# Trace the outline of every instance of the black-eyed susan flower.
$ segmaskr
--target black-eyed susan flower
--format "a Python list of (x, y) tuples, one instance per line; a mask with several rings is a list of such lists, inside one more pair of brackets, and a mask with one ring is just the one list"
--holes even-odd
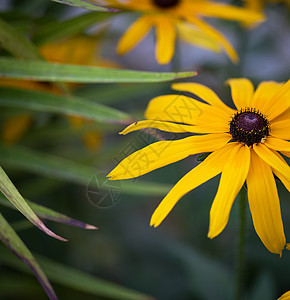
[(227, 224), (232, 205), (237, 195), (246, 181), (248, 200), (254, 226), (259, 237), (270, 252), (281, 254), (286, 243), (281, 215), (279, 199), (274, 175), (278, 177), (288, 190), (290, 190), (290, 168), (280, 153), (289, 157), (290, 153), (290, 118), (290, 80), (283, 84), (270, 81), (261, 83), (255, 91), (251, 82), (245, 78), (228, 80), (236, 110), (226, 106), (212, 90), (198, 83), (181, 83), (173, 84), (173, 89), (192, 93), (205, 102), (183, 95), (166, 95), (157, 97), (151, 100), (145, 114), (146, 120), (132, 124), (120, 133), (125, 134), (133, 131), (146, 128), (153, 128), (173, 133), (190, 133), (199, 134), (176, 140), (158, 141), (132, 154), (119, 163), (107, 176), (113, 180), (134, 178), (192, 155), (206, 152), (210, 152), (207, 158), (189, 172), (173, 187), (154, 212), (151, 219), (151, 223), (155, 228), (162, 222), (182, 196), (220, 173), (221, 175), (219, 186), (211, 207), (208, 237), (213, 238), (220, 234)]
[[(122, 37), (117, 48), (117, 52), (121, 55), (125, 54), (135, 47), (149, 32), (152, 28), (156, 28), (156, 59), (159, 64), (168, 64), (173, 57), (177, 32), (181, 38), (190, 43), (216, 52), (224, 50), (234, 63), (238, 61), (238, 56), (234, 48), (222, 34), (203, 20), (203, 17), (211, 17), (242, 22), (247, 22), (250, 24), (255, 24), (263, 20), (263, 15), (254, 11), (239, 7), (207, 0), (130, 0), (124, 1), (110, 0), (106, 2), (113, 7), (118, 7), (124, 10), (130, 10), (140, 12), (141, 16), (132, 24)], [(98, 0), (90, 0), (96, 2)]]

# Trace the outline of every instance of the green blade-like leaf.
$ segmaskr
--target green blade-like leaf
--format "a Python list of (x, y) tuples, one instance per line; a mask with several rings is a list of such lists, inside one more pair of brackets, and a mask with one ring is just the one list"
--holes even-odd
[(4, 170), (0, 167), (0, 189), (1, 191), (5, 196), (23, 215), (32, 223), (41, 230), (45, 232), (47, 234), (53, 237), (63, 241), (67, 241), (66, 240), (49, 230), (44, 224), (36, 215), (30, 207), (23, 198), (17, 189), (6, 174)]
[(58, 299), (52, 287), (45, 274), (40, 267), (32, 254), (19, 237), (14, 230), (7, 222), (0, 212), (0, 238), (5, 245), (16, 255), (25, 263), (26, 263), (33, 272), (43, 287), (46, 293), (50, 299)]
[(13, 27), (0, 18), (0, 42), (1, 46), (9, 52), (16, 57), (24, 59), (41, 59), (41, 57), (38, 51), (34, 45), (19, 32)]
[[(85, 223), (72, 218), (60, 213), (48, 208), (41, 205), (33, 202), (26, 199), (26, 201), (35, 213), (41, 218), (61, 223), (69, 225), (86, 229), (97, 229), (97, 227)], [(1, 194), (0, 197), (0, 204), (10, 208), (15, 209), (15, 207), (9, 203)]]
[(97, 83), (128, 82), (157, 82), (168, 81), (181, 78), (192, 77), (196, 75), (196, 72), (180, 72), (176, 73), (172, 72), (165, 73), (155, 72), (150, 72), (105, 68), (90, 66), (71, 65), (67, 64), (51, 63), (40, 61), (27, 61), (8, 58), (0, 58), (0, 77), (8, 78), (55, 82)]
[[(68, 266), (59, 263), (47, 258), (37, 255), (35, 255), (40, 264), (47, 275), (47, 276), (51, 281), (70, 288), (97, 296), (120, 300), (153, 300), (154, 298), (111, 282), (104, 280), (98, 278)], [(16, 260), (12, 256), (4, 247), (0, 247), (0, 260), (2, 264), (10, 266), (22, 271), (28, 272), (30, 270), (21, 264)]]
[[(36, 151), (22, 147), (13, 146), (13, 147), (4, 146), (0, 144), (0, 164), (10, 167), (14, 169), (24, 170), (47, 176), (54, 178), (58, 178), (66, 181), (81, 184), (87, 186), (90, 181), (94, 178), (98, 179), (100, 181), (104, 180), (105, 176), (104, 172), (91, 167), (52, 155)], [(147, 182), (142, 180), (141, 182), (136, 181), (133, 183), (129, 181), (122, 181), (122, 192), (125, 194), (134, 195), (163, 196), (171, 189), (170, 185), (153, 182)], [(106, 186), (102, 186), (101, 188), (106, 188)]]
[(86, 13), (68, 20), (61, 22), (52, 21), (54, 22), (45, 23), (42, 27), (38, 28), (34, 36), (33, 40), (35, 44), (39, 45), (61, 39), (62, 38), (68, 38), (74, 35), (82, 32), (89, 27), (94, 24), (102, 21), (110, 17), (110, 14), (96, 13)]
[(1, 106), (22, 108), (45, 112), (55, 113), (59, 113), (67, 115), (73, 115), (82, 117), (100, 122), (111, 123), (130, 123), (134, 121), (128, 114), (112, 108), (80, 98), (60, 96), (49, 93), (34, 91), (9, 88), (0, 88), (0, 104)]
[(52, 0), (52, 1), (68, 5), (80, 8), (94, 11), (109, 12), (116, 12), (120, 11), (119, 9), (107, 8), (99, 6), (95, 4), (89, 3), (87, 1), (79, 0)]

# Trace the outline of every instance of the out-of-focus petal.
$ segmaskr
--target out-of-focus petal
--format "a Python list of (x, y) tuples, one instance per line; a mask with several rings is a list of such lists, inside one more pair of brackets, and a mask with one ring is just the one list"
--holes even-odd
[(130, 51), (132, 49), (148, 34), (153, 24), (152, 21), (151, 17), (149, 16), (144, 15), (137, 19), (127, 30), (120, 40), (117, 49), (117, 51), (119, 55), (123, 55)]

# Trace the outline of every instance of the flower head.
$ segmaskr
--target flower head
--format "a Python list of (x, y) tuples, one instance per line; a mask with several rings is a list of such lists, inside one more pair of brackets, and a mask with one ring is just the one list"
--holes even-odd
[(274, 175), (278, 177), (288, 190), (290, 190), (290, 168), (280, 153), (289, 157), (290, 153), (290, 118), (290, 80), (283, 84), (271, 81), (260, 83), (255, 92), (251, 82), (246, 78), (228, 80), (236, 110), (226, 106), (212, 90), (198, 83), (177, 83), (172, 86), (174, 90), (189, 92), (205, 102), (183, 95), (166, 95), (157, 97), (151, 100), (145, 114), (147, 119), (130, 125), (120, 134), (126, 134), (133, 131), (146, 128), (153, 128), (174, 133), (191, 133), (197, 134), (179, 140), (161, 141), (152, 144), (132, 154), (123, 160), (108, 176), (112, 180), (133, 178), (198, 153), (210, 152), (207, 158), (178, 181), (156, 209), (151, 219), (151, 223), (155, 228), (162, 222), (182, 196), (217, 175), (221, 173), (219, 187), (212, 204), (210, 212), (210, 223), (208, 237), (213, 238), (222, 232), (228, 221), (231, 208), (236, 197), (246, 181), (248, 200), (255, 230), (263, 243), (270, 252), (281, 254), (286, 243), (281, 215), (279, 199)]
[(140, 12), (141, 16), (133, 23), (122, 37), (118, 45), (117, 51), (121, 56), (134, 48), (149, 32), (152, 28), (156, 28), (156, 58), (159, 64), (165, 64), (169, 63), (173, 56), (177, 31), (182, 39), (192, 44), (217, 52), (224, 50), (234, 63), (238, 61), (238, 55), (232, 46), (224, 36), (204, 21), (201, 17), (211, 17), (242, 22), (247, 22), (250, 24), (255, 24), (263, 20), (263, 15), (248, 9), (233, 6), (206, 0), (132, 0), (122, 1), (112, 0), (107, 2), (112, 6), (134, 11)]

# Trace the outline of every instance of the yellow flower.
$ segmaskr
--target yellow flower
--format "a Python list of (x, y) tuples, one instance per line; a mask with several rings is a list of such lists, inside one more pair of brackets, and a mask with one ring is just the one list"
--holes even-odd
[(290, 291), (289, 291), (285, 293), (277, 300), (290, 300)]
[[(97, 47), (97, 41), (95, 37), (83, 37), (81, 36), (50, 43), (43, 45), (39, 50), (45, 59), (50, 62), (66, 63), (82, 65), (96, 65), (106, 67), (114, 67), (118, 66), (111, 61), (102, 58)], [(1, 129), (1, 138), (4, 143), (9, 144), (14, 144), (27, 132), (34, 118), (29, 114), (21, 114), (7, 119), (4, 123)], [(0, 86), (13, 87), (31, 90), (50, 92), (56, 94), (61, 94), (62, 92), (59, 87), (53, 84), (22, 80), (4, 79), (0, 79)], [(95, 130), (89, 130), (83, 134), (82, 138), (85, 145), (89, 150), (94, 151), (98, 149), (102, 140), (101, 134)], [(76, 129), (78, 129), (84, 125), (92, 123), (91, 121), (77, 116), (70, 116), (68, 119), (71, 125)], [(71, 89), (78, 85), (76, 84), (70, 84)]]
[(226, 4), (205, 0), (135, 0), (119, 1), (113, 0), (107, 2), (113, 7), (118, 7), (125, 10), (133, 10), (141, 13), (141, 16), (133, 23), (122, 37), (118, 45), (117, 51), (121, 56), (134, 48), (149, 32), (154, 26), (156, 30), (156, 59), (160, 65), (169, 63), (173, 56), (177, 31), (181, 38), (190, 43), (219, 53), (223, 49), (233, 62), (238, 62), (238, 56), (235, 50), (226, 38), (202, 19), (202, 17), (211, 17), (242, 22), (248, 21), (251, 25), (263, 21), (263, 15), (244, 8), (241, 8)]
[(251, 82), (245, 78), (228, 80), (236, 110), (227, 107), (212, 90), (198, 83), (179, 83), (171, 85), (174, 90), (189, 92), (205, 102), (204, 103), (184, 95), (165, 95), (157, 97), (151, 100), (145, 114), (146, 120), (134, 123), (127, 127), (121, 134), (126, 134), (133, 131), (146, 128), (153, 128), (173, 133), (193, 133), (197, 134), (182, 139), (156, 142), (132, 154), (119, 163), (120, 164), (107, 175), (111, 180), (126, 179), (137, 177), (156, 169), (183, 159), (191, 155), (207, 152), (211, 152), (207, 158), (183, 177), (171, 190), (156, 209), (151, 219), (151, 226), (156, 227), (162, 222), (182, 196), (220, 173), (221, 177), (218, 190), (214, 199), (210, 212), (210, 223), (208, 237), (213, 238), (220, 234), (227, 224), (233, 201), (246, 181), (249, 205), (255, 229), (259, 237), (269, 251), (281, 254), (286, 242), (284, 232), (277, 189), (273, 173), (277, 176), (289, 191), (290, 187), (290, 168), (278, 151), (285, 155), (290, 156), (290, 121), (290, 80), (284, 84), (271, 81), (261, 83), (255, 92)]

